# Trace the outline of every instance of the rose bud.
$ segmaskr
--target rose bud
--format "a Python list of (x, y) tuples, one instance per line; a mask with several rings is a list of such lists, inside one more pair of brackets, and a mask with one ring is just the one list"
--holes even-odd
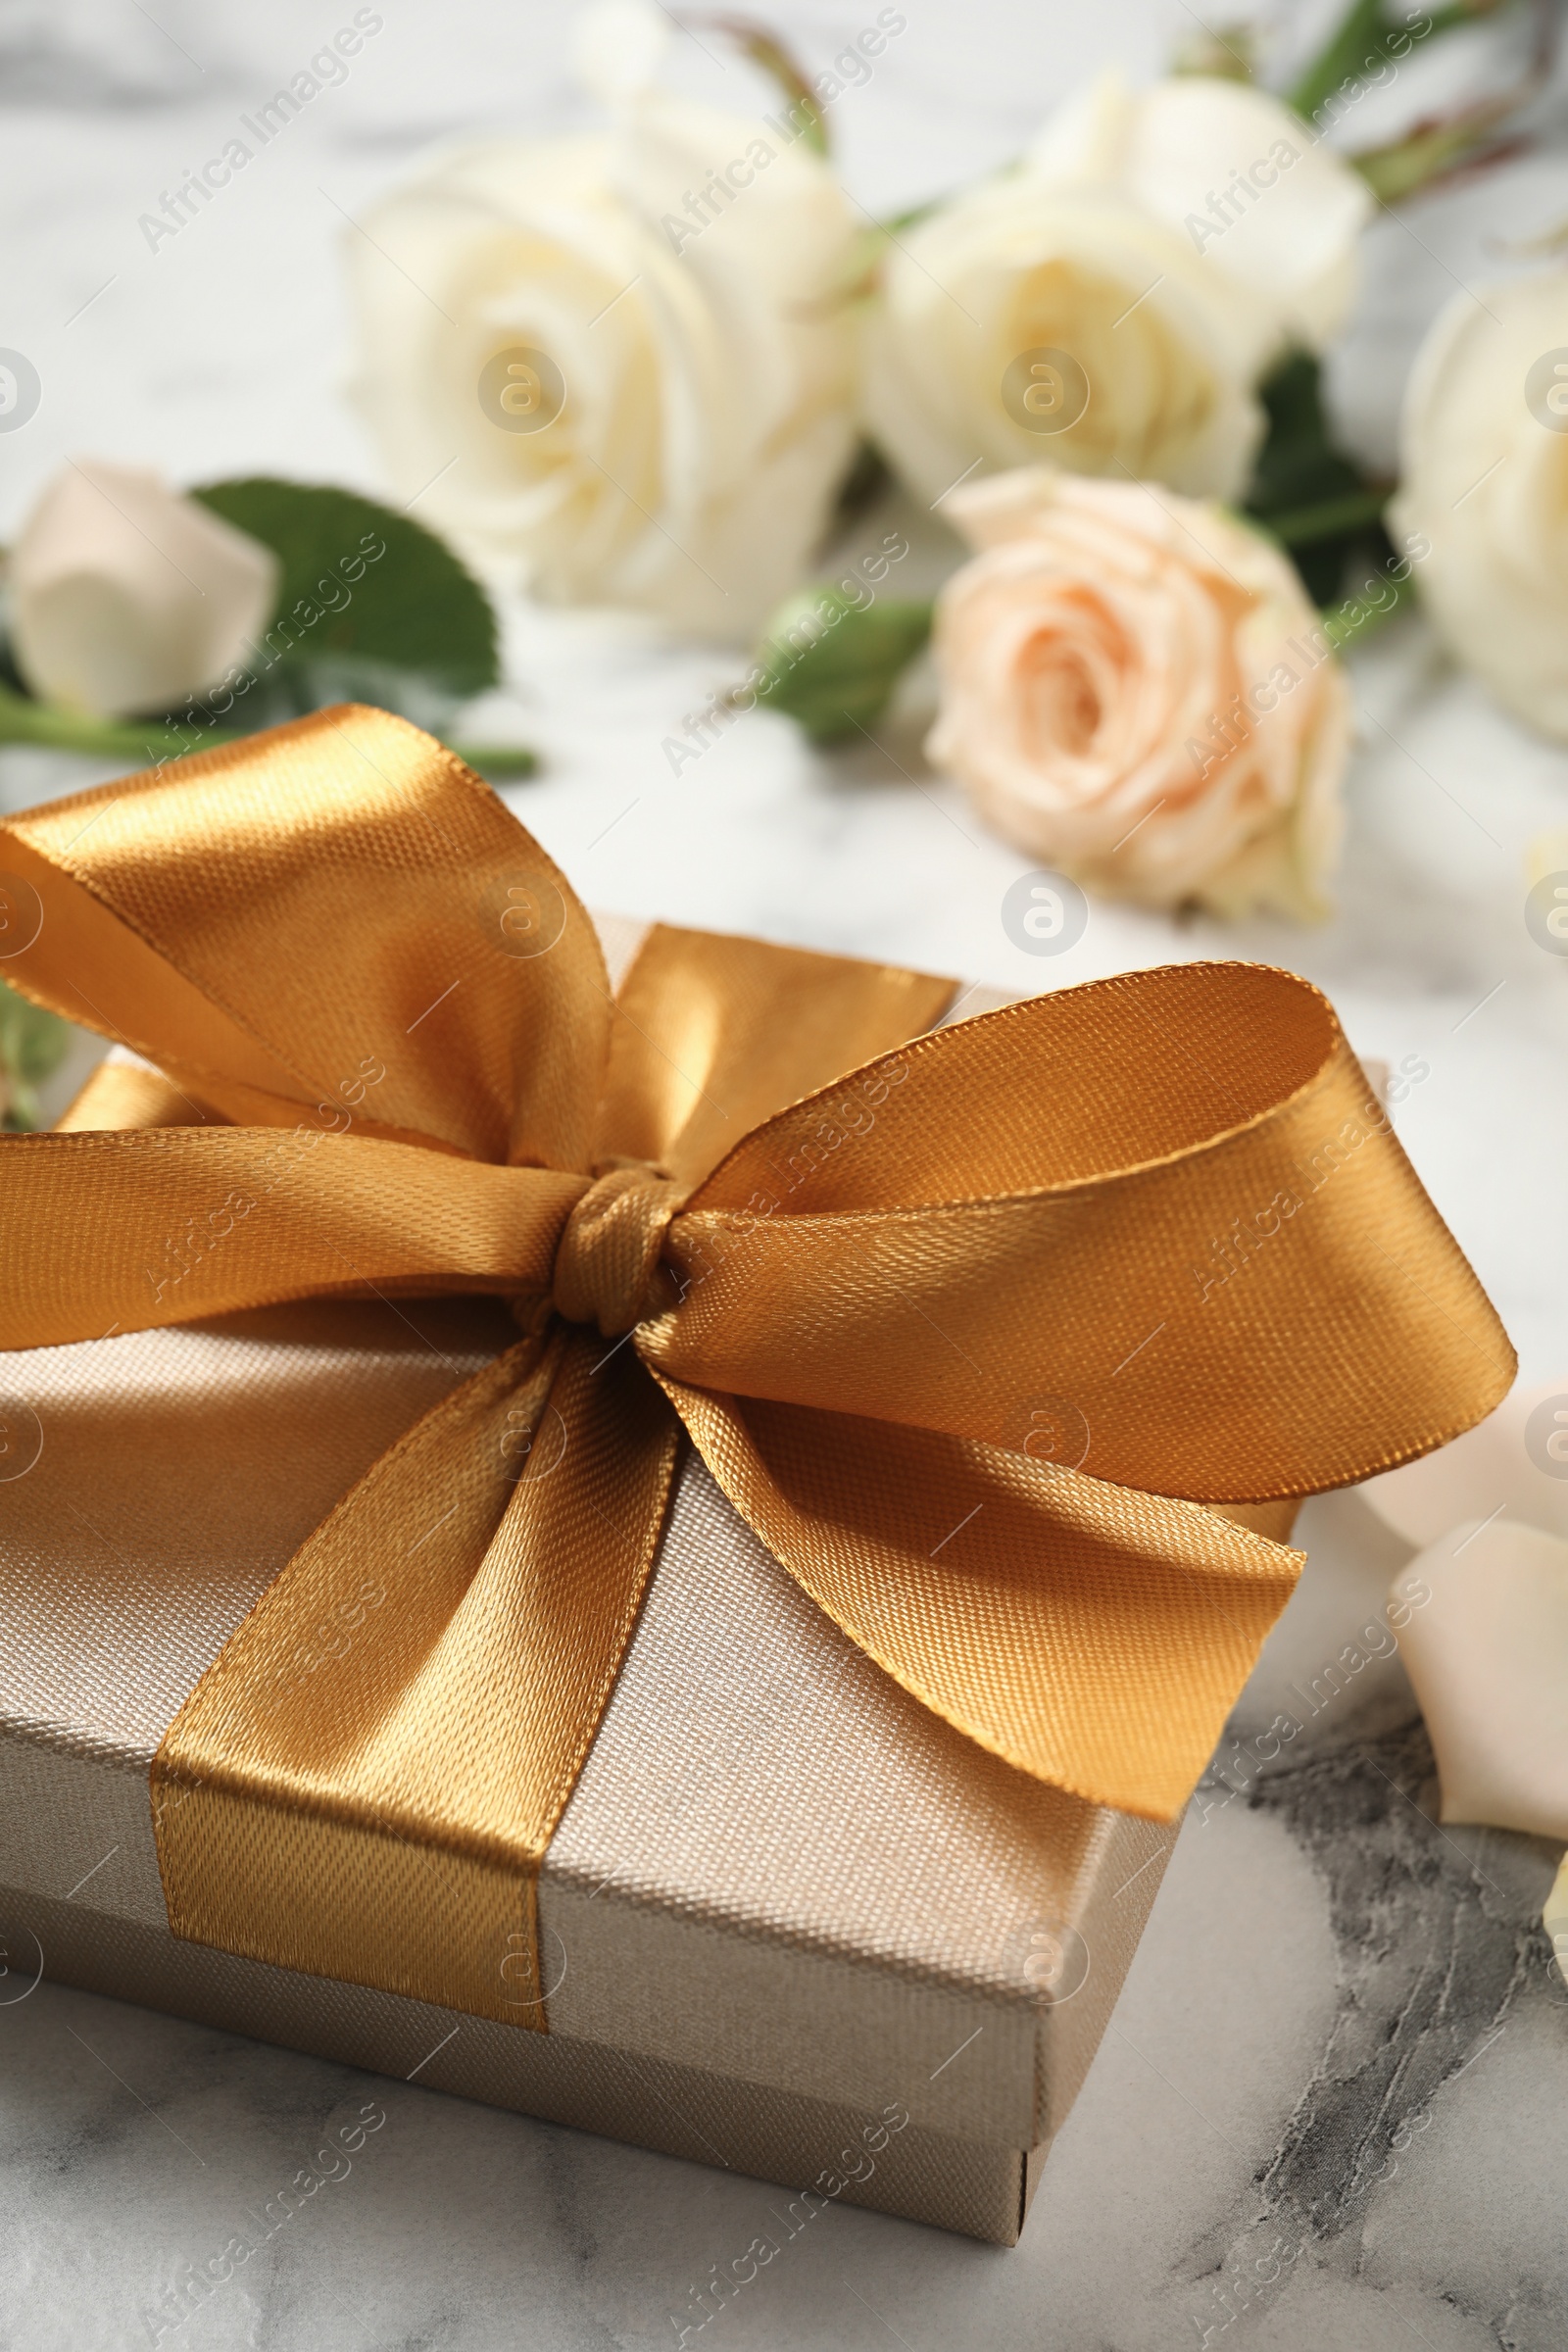
[(18, 663), (28, 687), (40, 698), (103, 718), (164, 710), (215, 683), (268, 625), (278, 594), (279, 566), (271, 551), (164, 484), (155, 472), (91, 461), (73, 462), (50, 483), (29, 515), (13, 553), (10, 574), (12, 639)]

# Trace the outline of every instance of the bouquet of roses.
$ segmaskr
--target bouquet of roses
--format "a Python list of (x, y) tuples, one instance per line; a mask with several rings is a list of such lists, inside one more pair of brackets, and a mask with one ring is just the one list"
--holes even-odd
[[(1323, 47), (1268, 85), (1260, 40), (1227, 31), (1140, 92), (1111, 75), (1056, 108), (1028, 151), (992, 177), (876, 223), (839, 182), (829, 155), (836, 110), (896, 60), (907, 20), (886, 7), (814, 77), (754, 24), (716, 21), (775, 79), (784, 103), (749, 120), (675, 97), (657, 78), (673, 21), (635, 0), (606, 0), (590, 14), (580, 63), (608, 125), (592, 137), (476, 144), (444, 156), (381, 205), (352, 256), (364, 407), (396, 477), (458, 542), (552, 599), (628, 604), (705, 635), (755, 638), (751, 668), (664, 749), (674, 772), (755, 701), (793, 713), (817, 740), (868, 728), (932, 635), (942, 704), (927, 748), (1004, 836), (1091, 887), (1158, 906), (1318, 914), (1339, 843), (1348, 709), (1336, 653), (1422, 592), (1441, 627), (1526, 716), (1568, 732), (1568, 675), (1548, 541), (1559, 508), (1537, 483), (1562, 457), (1561, 416), (1518, 398), (1529, 352), (1568, 338), (1568, 276), (1555, 270), (1483, 305), (1461, 296), (1414, 371), (1400, 494), (1336, 448), (1319, 397), (1319, 365), (1352, 311), (1362, 231), (1375, 212), (1509, 155), (1550, 62), (1553, 13), (1476, 0), (1405, 17), (1377, 0), (1351, 0)], [(803, 587), (847, 502), (863, 508), (881, 470), (975, 551), (934, 601), (899, 591), (904, 533), (885, 532), (872, 556)], [(1488, 16), (1496, 87), (1357, 147), (1361, 104), (1409, 76), (1418, 110), (1434, 50)], [(1519, 455), (1457, 506), (1505, 432)]]
[[(398, 509), (336, 488), (242, 478), (176, 495), (150, 474), (83, 460), (49, 484), (7, 561), (0, 737), (158, 764), (345, 697), (386, 705), (443, 735), (500, 673), (492, 589), (644, 610), (679, 630), (751, 644), (751, 664), (663, 746), (674, 774), (750, 707), (789, 712), (818, 741), (869, 732), (930, 641), (940, 701), (926, 749), (1004, 837), (1088, 888), (1160, 907), (1320, 915), (1339, 848), (1350, 710), (1338, 653), (1420, 595), (1444, 637), (1526, 721), (1568, 737), (1564, 467), (1568, 466), (1568, 272), (1552, 261), (1481, 299), (1463, 291), (1435, 326), (1409, 382), (1400, 481), (1367, 475), (1333, 440), (1319, 371), (1356, 298), (1360, 236), (1374, 212), (1512, 154), (1550, 63), (1556, 12), (1532, 0), (1460, 0), (1406, 18), (1352, 0), (1322, 48), (1283, 76), (1247, 31), (1205, 37), (1165, 81), (1135, 91), (1113, 74), (1056, 107), (1028, 151), (993, 176), (876, 222), (847, 193), (829, 160), (835, 109), (896, 55), (907, 19), (882, 6), (826, 70), (808, 77), (774, 37), (744, 19), (715, 21), (780, 92), (773, 112), (742, 118), (675, 96), (658, 78), (674, 21), (648, 0), (599, 0), (585, 15), (579, 66), (605, 116), (592, 135), (473, 142), (446, 152), (377, 206), (349, 253), (360, 404), (402, 502)], [(1358, 109), (1486, 17), (1498, 86), (1357, 148)], [(881, 519), (936, 517), (969, 547), (934, 599), (900, 592), (904, 527), (819, 579), (823, 551), (895, 481), (906, 502)], [(0, 355), (0, 428), (24, 422), (37, 391)], [(9, 1119), (26, 1118), (37, 1040), (8, 1052)], [(527, 773), (526, 749), (458, 743), (493, 774)]]

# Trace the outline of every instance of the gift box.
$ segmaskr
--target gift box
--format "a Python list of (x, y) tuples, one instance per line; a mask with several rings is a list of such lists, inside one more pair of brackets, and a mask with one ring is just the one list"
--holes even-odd
[[(1169, 1832), (1051, 1789), (988, 1756), (900, 1690), (828, 1623), (738, 1519), (695, 1455), (687, 1453), (643, 1616), (594, 1747), (539, 1874), (539, 1920), (551, 2031), (545, 2034), (211, 1951), (170, 1936), (153, 1838), (147, 1774), (169, 1721), (255, 1598), (338, 1494), (440, 1391), (446, 1371), (389, 1308), (331, 1303), (49, 1352), (47, 1367), (12, 1362), (48, 1436), (35, 1471), (6, 1495), (0, 1762), (4, 1937), (15, 1989), (41, 1969), (68, 1982), (778, 2181), (843, 2196), (1006, 2242), (1017, 2234), (1032, 2166), (1082, 2078), (1158, 1883)], [(420, 1314), (419, 1325), (463, 1370), (497, 1349), (499, 1316), (466, 1308)]]
[(778, 2182), (782, 2233), (840, 2197), (1007, 2244), (1110, 2014), (1188, 1792), (1300, 1563), (1283, 1544), (1299, 1496), (1423, 1453), (1488, 1411), (1512, 1375), (1509, 1348), (1316, 991), (1245, 965), (1137, 975), (1011, 1007), (947, 981), (695, 934), (601, 925), (609, 961), (564, 878), (451, 755), (383, 713), (337, 712), (15, 821), (4, 844), (19, 986), (122, 1041), (54, 1136), (8, 1139), (0, 1162), (17, 1287), (6, 1308), (0, 1542), (0, 1925), (13, 1987), (46, 1976)]

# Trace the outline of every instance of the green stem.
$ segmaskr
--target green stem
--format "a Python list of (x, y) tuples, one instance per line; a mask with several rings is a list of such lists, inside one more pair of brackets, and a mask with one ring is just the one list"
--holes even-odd
[(1322, 621), (1325, 634), (1336, 654), (1362, 642), (1413, 602), (1413, 591), (1408, 574), (1401, 580), (1386, 573), (1382, 576), (1392, 593), (1387, 601), (1364, 607), (1356, 597), (1345, 599), (1337, 607), (1323, 611)]
[(1491, 160), (1499, 160), (1509, 152), (1505, 142), (1485, 153), (1486, 142), (1520, 102), (1511, 98), (1466, 110), (1452, 119), (1420, 125), (1408, 135), (1384, 147), (1360, 151), (1348, 158), (1382, 204), (1391, 205), (1435, 185), (1453, 172)]
[[(154, 738), (155, 722), (131, 723), (98, 720), (25, 698), (0, 685), (0, 743), (20, 743), (112, 757), (155, 760), (161, 754)], [(220, 730), (213, 735), (212, 741), (233, 740)]]
[(1350, 0), (1350, 5), (1315, 58), (1308, 65), (1286, 95), (1286, 102), (1304, 120), (1311, 120), (1328, 96), (1348, 81), (1361, 78), (1368, 50), (1375, 47), (1382, 24), (1383, 0)]
[(1253, 518), (1288, 547), (1305, 547), (1350, 533), (1381, 518), (1391, 493), (1387, 490), (1359, 490), (1308, 506), (1280, 513), (1258, 514)]
[(769, 75), (780, 89), (808, 148), (825, 160), (829, 154), (829, 139), (824, 112), (807, 76), (786, 44), (767, 27), (746, 17), (722, 17), (710, 20), (714, 29), (725, 33), (760, 70)]
[[(0, 685), (0, 743), (24, 744), (150, 765), (171, 755), (172, 730), (156, 721), (109, 721), (75, 713), (20, 695)], [(527, 776), (537, 771), (537, 756), (525, 747), (453, 744), (447, 746), (469, 766), (501, 776)], [(198, 744), (185, 746), (172, 758), (244, 740), (244, 730), (205, 729)]]
[(1353, 0), (1318, 56), (1311, 61), (1285, 99), (1305, 120), (1313, 120), (1330, 96), (1348, 82), (1357, 85), (1379, 56), (1392, 57), (1394, 53), (1385, 46), (1390, 34), (1409, 33), (1409, 48), (1501, 13), (1508, 0), (1453, 0), (1425, 14), (1425, 23), (1386, 22), (1383, 14), (1384, 0)]
[(1453, 30), (1471, 26), (1488, 16), (1499, 13), (1502, 0), (1450, 0), (1450, 4), (1429, 12), (1429, 25), (1422, 38), (1429, 38)]
[(539, 762), (537, 755), (525, 746), (484, 745), (450, 743), (446, 747), (466, 765), (489, 775), (517, 778), (530, 776), (538, 772)]

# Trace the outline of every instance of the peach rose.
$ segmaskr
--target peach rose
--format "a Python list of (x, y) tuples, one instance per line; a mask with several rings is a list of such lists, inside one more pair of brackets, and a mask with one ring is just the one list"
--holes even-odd
[(1144, 486), (1029, 468), (969, 485), (947, 501), (947, 514), (980, 553), (949, 581), (938, 602), (934, 644), (943, 697), (927, 755), (965, 783), (983, 816), (1019, 849), (1100, 891), (1163, 908), (1194, 902), (1227, 917), (1262, 907), (1304, 918), (1328, 911), (1321, 885), (1337, 859), (1343, 827), (1340, 794), (1349, 736), (1348, 685), (1294, 567), (1280, 551), (1218, 506)]

